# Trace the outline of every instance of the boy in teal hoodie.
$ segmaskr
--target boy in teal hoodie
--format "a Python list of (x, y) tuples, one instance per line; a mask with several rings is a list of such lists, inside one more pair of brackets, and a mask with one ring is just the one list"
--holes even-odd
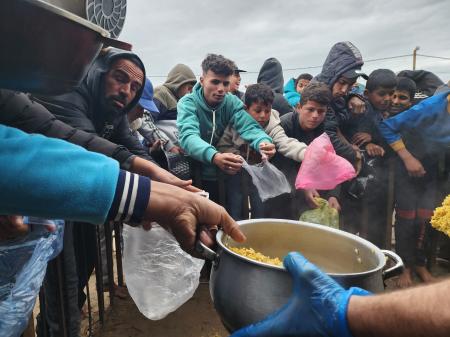
[(192, 93), (183, 97), (178, 103), (177, 108), (178, 112), (177, 121), (179, 132), (180, 145), (185, 152), (194, 159), (202, 162), (202, 187), (208, 191), (212, 200), (218, 200), (218, 194), (216, 181), (217, 177), (216, 172), (217, 168), (228, 174), (236, 174), (242, 167), (242, 158), (234, 154), (218, 152), (215, 146), (228, 125), (232, 126), (251, 147), (265, 156), (272, 157), (275, 153), (275, 147), (272, 143), (272, 139), (268, 136), (257, 122), (247, 113), (241, 100), (235, 96), (228, 93), (230, 82), (230, 78), (234, 70), (233, 63), (221, 55), (209, 54), (202, 62), (202, 75), (199, 82), (195, 86)]

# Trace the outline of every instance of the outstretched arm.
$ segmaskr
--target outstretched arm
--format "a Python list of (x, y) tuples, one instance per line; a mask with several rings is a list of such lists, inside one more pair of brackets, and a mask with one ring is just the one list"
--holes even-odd
[(349, 302), (347, 316), (350, 329), (354, 336), (375, 336), (379, 337), (388, 336), (406, 336), (410, 337), (421, 336), (429, 336), (440, 337), (449, 336), (450, 330), (450, 279), (439, 283), (429, 285), (385, 294), (377, 296), (360, 297), (356, 296), (352, 296)]

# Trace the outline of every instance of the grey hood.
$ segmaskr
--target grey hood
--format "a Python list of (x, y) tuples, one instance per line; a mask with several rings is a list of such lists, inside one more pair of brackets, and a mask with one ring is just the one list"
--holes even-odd
[(321, 73), (316, 76), (315, 80), (326, 84), (332, 87), (342, 74), (353, 69), (361, 69), (364, 63), (360, 51), (349, 41), (336, 43), (331, 49), (323, 65)]
[(281, 63), (275, 58), (268, 58), (264, 63), (260, 70), (257, 80), (257, 83), (263, 83), (267, 85), (276, 93), (283, 94), (284, 80)]

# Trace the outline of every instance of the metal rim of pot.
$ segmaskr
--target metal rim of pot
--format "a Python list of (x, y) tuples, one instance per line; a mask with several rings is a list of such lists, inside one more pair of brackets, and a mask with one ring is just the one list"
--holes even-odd
[[(381, 272), (384, 280), (397, 275), (403, 270), (403, 263), (401, 258), (394, 252), (387, 250), (380, 249), (372, 243), (356, 235), (340, 230), (313, 223), (302, 222), (302, 225), (308, 227), (332, 232), (344, 237), (361, 242), (372, 249), (377, 253), (379, 264), (374, 268), (363, 272), (347, 273), (326, 273), (332, 277), (336, 277), (349, 275), (356, 276), (363, 276), (370, 275), (380, 270), (386, 265), (385, 258), (387, 257), (395, 261), (395, 265)], [(216, 241), (220, 248), (233, 256), (248, 263), (276, 270), (287, 270), (282, 266), (278, 266), (253, 260), (247, 257), (237, 254), (227, 247), (223, 242), (223, 238), (228, 236), (221, 230), (219, 230), (216, 235)], [(196, 245), (196, 249), (203, 257), (216, 263), (218, 263), (220, 259), (220, 255), (216, 252), (205, 245), (201, 241), (197, 241)], [(267, 219), (255, 219), (239, 221), (237, 222), (239, 225), (252, 224), (256, 222), (263, 222), (270, 221), (276, 223), (281, 223), (298, 224), (298, 221), (279, 219)]]

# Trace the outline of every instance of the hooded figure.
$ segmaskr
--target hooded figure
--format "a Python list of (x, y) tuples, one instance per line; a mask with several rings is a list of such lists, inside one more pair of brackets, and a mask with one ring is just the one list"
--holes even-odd
[[(37, 102), (45, 106), (56, 118), (69, 125), (77, 129), (90, 133), (96, 134), (114, 143), (122, 145), (134, 154), (149, 160), (151, 160), (147, 153), (138, 139), (131, 134), (127, 117), (127, 113), (136, 105), (140, 98), (144, 87), (144, 82), (137, 91), (135, 97), (125, 106), (121, 109), (111, 109), (107, 104), (105, 97), (105, 75), (110, 69), (114, 62), (121, 59), (126, 59), (131, 61), (141, 69), (145, 79), (145, 68), (138, 56), (133, 53), (113, 48), (109, 48), (104, 52), (99, 55), (92, 65), (79, 87), (68, 93), (56, 96), (38, 96), (34, 97)], [(131, 162), (132, 157), (127, 159)]]
[(272, 107), (279, 112), (280, 117), (281, 116), (289, 112), (293, 111), (292, 107), (289, 105), (288, 101), (284, 98), (283, 93), (284, 80), (283, 76), (282, 67), (279, 61), (275, 58), (268, 58), (264, 63), (260, 71), (257, 79), (257, 83), (262, 83), (267, 85), (271, 88), (274, 93), (274, 101)]
[[(344, 77), (348, 79), (357, 79), (360, 75), (367, 79), (367, 75), (361, 72), (361, 68), (364, 63), (360, 51), (351, 43), (346, 41), (337, 43), (332, 47), (324, 63), (321, 73), (316, 76), (313, 81), (321, 82), (327, 84), (331, 90), (340, 77)], [(327, 113), (327, 118), (325, 122), (325, 129), (331, 140), (337, 154), (347, 159), (352, 163), (356, 163), (356, 155), (355, 151), (349, 143), (344, 142), (339, 134), (339, 130), (348, 137), (352, 132), (356, 132), (357, 125), (364, 116), (356, 117), (352, 116), (347, 107), (349, 99), (355, 96), (359, 97), (358, 94), (351, 93), (343, 97), (333, 97), (331, 107)]]
[(155, 88), (154, 99), (156, 105), (160, 113), (157, 119), (160, 120), (176, 120), (177, 116), (177, 103), (180, 98), (178, 95), (180, 95), (179, 91), (182, 86), (186, 84), (192, 84), (193, 87), (197, 81), (194, 73), (189, 67), (183, 64), (178, 64), (173, 68), (171, 69), (164, 84)]

